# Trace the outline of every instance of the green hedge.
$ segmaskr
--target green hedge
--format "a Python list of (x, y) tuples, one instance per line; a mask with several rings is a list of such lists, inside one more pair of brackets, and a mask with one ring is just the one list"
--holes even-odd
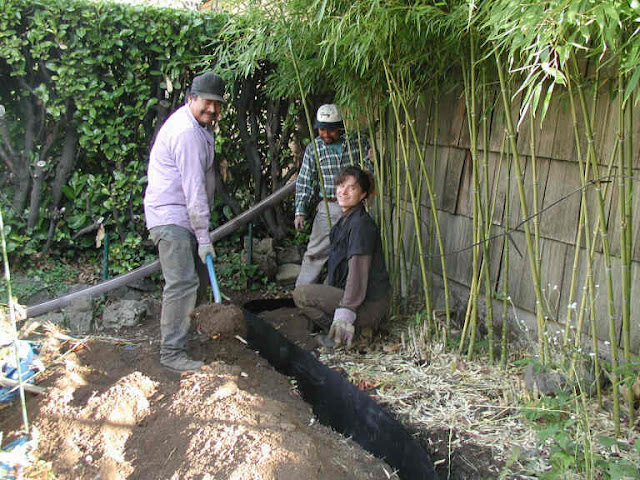
[[(201, 55), (213, 52), (220, 31), (227, 21), (226, 15), (98, 2), (85, 2), (62, 0), (3, 0), (0, 21), (0, 103), (6, 111), (2, 124), (5, 134), (0, 141), (1, 171), (4, 175), (4, 187), (0, 192), (10, 244), (19, 258), (43, 250), (52, 229), (51, 248), (90, 247), (93, 242), (92, 234), (71, 239), (77, 231), (103, 216), (107, 230), (119, 233), (114, 242), (131, 242), (127, 237), (143, 234), (142, 196), (148, 152), (155, 132), (166, 116), (183, 102), (185, 85), (194, 74), (204, 69)], [(72, 145), (73, 165), (70, 171), (64, 172), (65, 139)], [(43, 214), (32, 213), (33, 205)]]

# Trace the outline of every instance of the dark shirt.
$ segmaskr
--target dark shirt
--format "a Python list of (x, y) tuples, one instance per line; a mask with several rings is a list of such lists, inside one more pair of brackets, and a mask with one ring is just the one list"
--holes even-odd
[(341, 289), (345, 289), (349, 272), (350, 259), (355, 256), (371, 256), (371, 261), (367, 279), (365, 300), (379, 300), (389, 293), (390, 287), (388, 276), (384, 262), (381, 239), (377, 225), (365, 210), (362, 203), (349, 211), (332, 227), (330, 234), (330, 240), (331, 248), (328, 263), (328, 284)]

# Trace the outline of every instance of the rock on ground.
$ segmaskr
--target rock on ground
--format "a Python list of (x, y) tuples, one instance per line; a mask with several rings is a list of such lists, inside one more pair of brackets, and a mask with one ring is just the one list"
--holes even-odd
[(146, 305), (143, 301), (135, 300), (122, 300), (109, 304), (105, 309), (102, 315), (102, 328), (108, 328), (119, 329), (123, 327), (132, 327), (139, 324), (145, 318), (147, 311)]
[(283, 285), (291, 285), (295, 284), (295, 282), (301, 270), (301, 266), (298, 264), (288, 263), (290, 264), (284, 264), (279, 266), (278, 271), (276, 275), (276, 282)]

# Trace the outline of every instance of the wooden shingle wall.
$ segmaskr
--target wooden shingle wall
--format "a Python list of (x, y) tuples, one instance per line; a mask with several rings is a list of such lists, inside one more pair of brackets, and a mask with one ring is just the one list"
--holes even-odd
[[(562, 327), (566, 319), (582, 199), (578, 151), (586, 159), (588, 144), (584, 136), (580, 137), (580, 146), (576, 146), (569, 98), (559, 95), (552, 100), (543, 122), (536, 121), (534, 127), (535, 141), (532, 147), (529, 117), (519, 125), (517, 139), (529, 216), (528, 223), (533, 233), (533, 154), (536, 160), (542, 264), (541, 279), (545, 300), (554, 320)], [(435, 272), (440, 273), (439, 254), (445, 254), (448, 279), (469, 288), (472, 276), (472, 170), (468, 126), (464, 97), (459, 92), (443, 95), (439, 100), (437, 155), (432, 176), (445, 252), (440, 252), (437, 244), (429, 246)], [(492, 200), (491, 277), (498, 292), (504, 288), (503, 248), (508, 248), (510, 255), (508, 287), (512, 300), (517, 307), (533, 313), (535, 306), (535, 298), (525, 240), (523, 219), (515, 176), (515, 168), (505, 151), (504, 114), (498, 92), (490, 94), (488, 118), (488, 153), (489, 190)], [(619, 256), (620, 246), (619, 238), (620, 222), (618, 210), (617, 159), (613, 157), (618, 136), (618, 101), (603, 92), (598, 101), (594, 126), (594, 145), (598, 158), (599, 175), (606, 187), (604, 199), (606, 217), (610, 227), (609, 237), (612, 253)], [(594, 185), (590, 186), (585, 193), (595, 249), (592, 268), (597, 292), (595, 299), (598, 338), (608, 341), (607, 295), (601, 240), (593, 235), (598, 213), (598, 204)], [(635, 182), (633, 199), (633, 253), (631, 310), (633, 350), (640, 348), (640, 186)], [(416, 112), (416, 128), (420, 135), (426, 135), (424, 157), (430, 172), (434, 149), (433, 143), (435, 123), (432, 108), (429, 119), (425, 111)], [(573, 299), (575, 303), (574, 322), (581, 304), (588, 257), (583, 238), (581, 246)], [(613, 271), (617, 326), (621, 324), (620, 259), (614, 259)], [(426, 224), (431, 216), (426, 191), (423, 191), (421, 217)], [(640, 139), (640, 108), (634, 111), (634, 136)], [(634, 144), (634, 169), (640, 169), (640, 150)], [(518, 121), (520, 104), (516, 99), (513, 105), (513, 119)], [(412, 177), (418, 178), (419, 172), (414, 160)], [(486, 154), (479, 134), (480, 157)], [(413, 234), (412, 220), (408, 220), (406, 228)], [(504, 215), (507, 200), (510, 206), (510, 216)], [(484, 189), (484, 172), (480, 172), (481, 185)], [(578, 115), (578, 125), (584, 120)]]

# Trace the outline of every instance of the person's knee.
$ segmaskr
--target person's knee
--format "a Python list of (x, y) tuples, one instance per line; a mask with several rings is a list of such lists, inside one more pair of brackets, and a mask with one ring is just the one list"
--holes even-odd
[(311, 288), (309, 284), (304, 284), (302, 285), (296, 286), (293, 292), (293, 298), (294, 302), (298, 308), (302, 308), (309, 303), (309, 297)]
[(163, 293), (164, 298), (168, 300), (181, 300), (185, 298), (196, 297), (197, 295), (200, 284), (199, 280), (196, 276), (190, 277), (186, 276), (177, 281), (168, 282), (165, 277), (165, 286)]

